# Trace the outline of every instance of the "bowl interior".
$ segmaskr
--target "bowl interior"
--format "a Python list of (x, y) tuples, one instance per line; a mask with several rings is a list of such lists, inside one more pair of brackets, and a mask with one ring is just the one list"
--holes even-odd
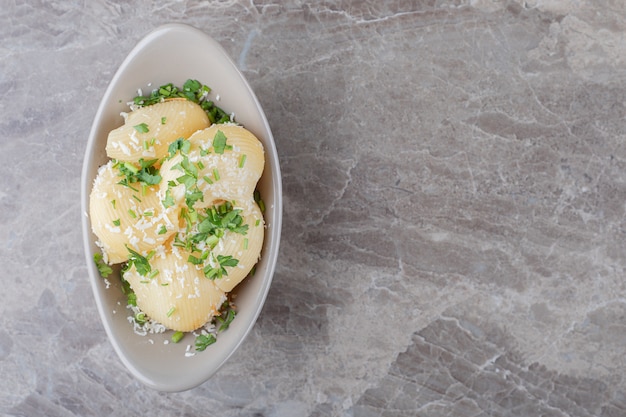
[[(234, 352), (253, 326), (264, 303), (273, 275), (279, 246), (282, 214), (282, 193), (278, 158), (270, 128), (256, 97), (245, 79), (219, 44), (201, 31), (185, 25), (173, 24), (160, 27), (141, 40), (124, 61), (112, 80), (99, 106), (89, 137), (83, 166), (81, 203), (83, 212), (83, 236), (89, 274), (96, 302), (104, 327), (119, 357), (132, 374), (148, 386), (163, 391), (182, 391), (196, 386), (209, 379)], [(228, 330), (220, 334), (216, 343), (203, 352), (190, 356), (185, 354), (189, 344), (193, 345), (193, 338), (189, 335), (178, 344), (166, 343), (172, 333), (142, 336), (136, 335), (127, 319), (126, 299), (120, 290), (118, 269), (105, 281), (99, 274), (93, 262), (93, 255), (99, 251), (87, 214), (89, 195), (98, 167), (107, 162), (105, 148), (108, 132), (124, 123), (120, 113), (128, 110), (127, 104), (141, 88), (144, 94), (161, 85), (171, 83), (180, 86), (189, 78), (196, 79), (212, 88), (211, 96), (215, 99), (219, 95), (218, 105), (228, 112), (234, 114), (236, 120), (256, 135), (265, 147), (266, 165), (258, 187), (266, 206), (265, 218), (267, 226), (263, 251), (254, 276), (249, 277), (234, 289), (238, 314)]]

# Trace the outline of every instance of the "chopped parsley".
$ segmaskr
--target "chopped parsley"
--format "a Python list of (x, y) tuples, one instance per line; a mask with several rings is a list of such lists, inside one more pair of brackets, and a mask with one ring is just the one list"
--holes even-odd
[(227, 149), (227, 139), (225, 135), (222, 131), (218, 130), (215, 135), (212, 143), (215, 153), (219, 154), (223, 154), (226, 148)]
[(168, 188), (166, 191), (165, 199), (163, 200), (162, 201), (162, 205), (165, 207), (163, 208), (168, 208), (172, 206), (174, 206), (175, 202), (171, 194), (171, 190)]
[(235, 318), (236, 314), (236, 312), (234, 309), (230, 308), (230, 304), (226, 310), (219, 316), (216, 317), (216, 320), (220, 325), (219, 329), (218, 327), (218, 332), (221, 332), (227, 330), (230, 325)]
[(225, 256), (223, 255), (218, 255), (214, 260), (216, 266), (207, 265), (203, 271), (207, 278), (213, 280), (221, 278), (228, 275), (226, 267), (233, 267), (238, 266), (239, 260), (234, 258), (230, 255)]
[(146, 123), (142, 123), (134, 126), (133, 127), (137, 132), (142, 133), (148, 133), (149, 131), (148, 125)]
[[(122, 293), (126, 295), (127, 297), (127, 304), (131, 306), (137, 306), (136, 295), (132, 289), (129, 282), (123, 278), (123, 274), (122, 274), (121, 278), (122, 288), (121, 286)], [(123, 271), (124, 272), (128, 271), (128, 266), (126, 266)]]
[(230, 325), (236, 317), (236, 311), (234, 306), (227, 299), (220, 308), (220, 315), (214, 317), (212, 322), (217, 328), (215, 334), (211, 333), (203, 333), (197, 336), (195, 340), (195, 347), (196, 351), (204, 351), (208, 347), (217, 341), (217, 334), (218, 334), (228, 329)]
[[(146, 96), (141, 95), (134, 97), (133, 102), (134, 106), (146, 106), (158, 103), (171, 98), (184, 98), (200, 105), (206, 113), (211, 123), (225, 123), (230, 121), (230, 116), (224, 110), (217, 106), (213, 101), (209, 100), (208, 95), (211, 91), (210, 87), (204, 85), (197, 80), (189, 79), (184, 84), (182, 89), (170, 83), (163, 85), (156, 89), (152, 90), (151, 94)], [(164, 124), (165, 120), (162, 118), (160, 123)]]
[(134, 265), (138, 273), (142, 276), (148, 276), (152, 270), (149, 261), (150, 254), (147, 258), (143, 256), (137, 252), (126, 246), (129, 253), (129, 259), (125, 270), (128, 270)]
[(106, 263), (104, 262), (103, 257), (101, 253), (95, 253), (93, 257), (96, 266), (98, 270), (100, 275), (104, 278), (108, 277), (113, 271), (111, 267)]
[(241, 215), (242, 210), (234, 208), (232, 202), (225, 202), (219, 205), (212, 206), (200, 211), (184, 209), (181, 210), (181, 218), (188, 223), (186, 229), (176, 234), (173, 242), (174, 246), (183, 248), (190, 252), (187, 259), (189, 263), (201, 267), (206, 277), (212, 280), (228, 275), (227, 268), (238, 266), (239, 260), (230, 256), (219, 255), (213, 256), (211, 252), (226, 232), (236, 233), (246, 235), (249, 227)]
[(256, 189), (253, 194), (254, 201), (256, 202), (260, 209), (263, 214), (265, 211), (265, 204), (262, 198), (261, 199), (260, 191), (257, 189)]
[(181, 331), (177, 331), (173, 333), (171, 337), (171, 341), (174, 343), (177, 343), (181, 341), (184, 337), (185, 333)]
[(188, 154), (191, 146), (191, 142), (182, 137), (180, 137), (170, 144), (168, 148), (169, 158), (173, 157), (176, 153), (179, 149), (182, 155)]
[(162, 179), (157, 168), (155, 166), (159, 159), (145, 160), (143, 158), (139, 160), (139, 167), (132, 163), (128, 162), (115, 161), (113, 167), (118, 169), (119, 173), (118, 176), (123, 177), (118, 183), (119, 184), (130, 188), (136, 191), (139, 191), (130, 185), (138, 182), (143, 186), (158, 185)]
[(209, 346), (213, 344), (217, 341), (217, 339), (215, 335), (208, 333), (210, 334), (202, 334), (197, 336), (195, 342), (195, 349), (198, 351), (203, 351)]
[(145, 313), (143, 312), (139, 312), (135, 314), (134, 318), (136, 322), (140, 325), (141, 325), (145, 324), (148, 320), (148, 319)]

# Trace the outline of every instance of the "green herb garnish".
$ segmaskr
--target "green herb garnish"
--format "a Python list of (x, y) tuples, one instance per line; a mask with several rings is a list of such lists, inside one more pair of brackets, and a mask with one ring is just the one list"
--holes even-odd
[(261, 199), (260, 191), (257, 189), (256, 189), (253, 194), (254, 201), (256, 202), (260, 209), (263, 214), (265, 211), (265, 204), (262, 198)]
[(151, 273), (151, 267), (149, 263), (149, 259), (143, 256), (137, 252), (126, 246), (126, 247), (130, 254), (129, 259), (127, 265), (127, 270), (134, 265), (138, 273), (142, 276), (146, 276)]
[(198, 231), (201, 233), (207, 233), (221, 238), (226, 230), (245, 235), (248, 229), (248, 224), (243, 224), (243, 220), (240, 209), (234, 209), (231, 202), (226, 202), (221, 205), (215, 206), (205, 209), (206, 217), (202, 218), (198, 226)]
[(162, 201), (162, 205), (166, 208), (173, 206), (175, 203), (175, 202), (171, 194), (171, 190), (168, 188), (166, 191), (165, 199), (163, 200)]
[(133, 127), (137, 132), (141, 133), (145, 133), (149, 132), (149, 129), (147, 124), (146, 123), (142, 123), (134, 126)]
[(195, 349), (198, 351), (203, 351), (209, 346), (213, 344), (217, 341), (215, 335), (211, 334), (202, 334), (198, 336), (197, 335), (195, 342)]
[(236, 311), (228, 306), (229, 308), (226, 309), (222, 314), (222, 315), (216, 317), (216, 320), (220, 323), (220, 327), (218, 328), (218, 332), (221, 332), (227, 330), (230, 325), (235, 318), (236, 314)]
[[(183, 88), (179, 88), (171, 83), (163, 85), (158, 88), (153, 90), (149, 96), (138, 96), (134, 97), (133, 102), (136, 106), (146, 106), (161, 102), (166, 99), (183, 97), (200, 105), (206, 113), (212, 123), (225, 123), (230, 121), (230, 116), (223, 110), (215, 105), (213, 101), (209, 100), (208, 95), (211, 91), (209, 87), (196, 80), (190, 79), (184, 83)], [(164, 123), (163, 117), (160, 122)]]
[(236, 310), (229, 300), (226, 300), (220, 308), (220, 314), (213, 317), (212, 324), (217, 327), (216, 333), (208, 333), (204, 332), (195, 338), (195, 343), (196, 351), (204, 351), (209, 346), (217, 341), (217, 334), (227, 330), (235, 318), (237, 313)]
[(212, 280), (219, 279), (223, 277), (228, 275), (226, 267), (233, 267), (238, 266), (239, 260), (234, 258), (230, 255), (225, 256), (223, 255), (218, 255), (214, 260), (217, 265), (214, 268), (210, 265), (206, 266), (203, 271), (206, 277)]
[(183, 137), (179, 137), (181, 138), (178, 138), (173, 142), (169, 145), (168, 150), (169, 156), (170, 158), (174, 156), (176, 152), (180, 150), (182, 155), (188, 154), (191, 146), (191, 143)]
[(212, 143), (215, 153), (219, 154), (223, 154), (225, 149), (226, 149), (227, 144), (226, 143), (227, 139), (225, 135), (222, 131), (218, 130), (215, 135)]
[(105, 263), (103, 259), (103, 255), (100, 253), (95, 253), (93, 256), (94, 261), (100, 275), (105, 278), (109, 276), (113, 271), (111, 267), (106, 263)]
[(173, 333), (171, 337), (171, 341), (174, 343), (176, 343), (180, 342), (183, 338), (185, 334), (181, 331), (177, 331)]
[(136, 191), (140, 191), (130, 185), (139, 182), (142, 186), (158, 185), (162, 179), (157, 168), (153, 165), (159, 161), (156, 159), (149, 160), (139, 159), (139, 167), (132, 163), (128, 162), (115, 161), (113, 167), (118, 169), (119, 175), (124, 178), (117, 183), (128, 187)]
[(134, 319), (139, 325), (141, 325), (145, 324), (148, 320), (148, 319), (145, 313), (143, 312), (139, 312), (135, 314)]

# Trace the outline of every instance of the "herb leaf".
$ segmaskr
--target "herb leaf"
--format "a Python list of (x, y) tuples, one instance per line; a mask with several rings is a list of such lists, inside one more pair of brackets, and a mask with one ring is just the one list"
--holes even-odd
[(189, 150), (190, 150), (191, 144), (189, 141), (182, 137), (180, 137), (170, 144), (168, 148), (169, 158), (173, 157), (178, 150), (180, 150), (182, 154), (188, 154)]
[(126, 246), (126, 247), (130, 254), (127, 266), (127, 270), (134, 265), (138, 273), (142, 276), (147, 276), (151, 271), (151, 267), (147, 258), (143, 256), (137, 252)]
[(222, 315), (216, 317), (217, 321), (220, 322), (220, 327), (218, 328), (218, 332), (221, 332), (227, 330), (229, 326), (235, 318), (236, 314), (235, 310), (231, 308), (227, 308), (225, 312), (222, 313)]
[(210, 265), (206, 266), (203, 271), (208, 279), (214, 280), (219, 279), (223, 277), (228, 275), (226, 267), (233, 267), (238, 266), (239, 260), (234, 258), (230, 255), (225, 256), (223, 255), (218, 255), (216, 259), (217, 266), (213, 267)]
[(219, 154), (223, 154), (225, 149), (226, 149), (227, 145), (226, 143), (227, 139), (225, 135), (222, 131), (218, 130), (215, 135), (213, 141), (213, 146), (215, 153)]
[(113, 271), (111, 267), (106, 263), (104, 262), (103, 257), (101, 253), (95, 253), (93, 257), (97, 268), (101, 276), (105, 278), (109, 276)]
[(119, 176), (124, 177), (118, 184), (126, 186), (138, 192), (138, 190), (130, 185), (137, 182), (147, 186), (159, 184), (162, 178), (159, 173), (159, 170), (153, 165), (159, 160), (155, 159), (149, 160), (139, 159), (139, 167), (129, 162), (115, 161), (113, 166), (119, 170)]
[(265, 205), (264, 201), (261, 196), (260, 191), (257, 189), (256, 188), (253, 194), (254, 201), (256, 202), (260, 209), (263, 214), (265, 211)]
[(167, 208), (173, 206), (175, 203), (173, 196), (171, 195), (171, 191), (169, 187), (166, 191), (165, 199), (161, 201), (164, 208)]
[(181, 89), (175, 86), (171, 83), (163, 85), (158, 88), (153, 90), (150, 95), (146, 96), (141, 95), (134, 97), (133, 102), (135, 106), (146, 106), (161, 102), (170, 98), (182, 97), (187, 99), (200, 105), (207, 114), (211, 123), (225, 123), (230, 121), (230, 116), (224, 110), (219, 107), (212, 101), (207, 98), (212, 89), (196, 80), (190, 79), (186, 81)]
[(217, 341), (216, 337), (212, 334), (200, 334), (202, 335), (197, 336), (195, 342), (195, 347), (197, 351), (203, 351), (209, 346), (213, 344)]
[(141, 133), (145, 133), (149, 132), (149, 129), (147, 124), (146, 123), (142, 123), (134, 126), (133, 127), (137, 132)]
[(171, 341), (174, 343), (176, 343), (180, 342), (183, 338), (185, 334), (181, 331), (177, 331), (173, 333), (171, 337)]

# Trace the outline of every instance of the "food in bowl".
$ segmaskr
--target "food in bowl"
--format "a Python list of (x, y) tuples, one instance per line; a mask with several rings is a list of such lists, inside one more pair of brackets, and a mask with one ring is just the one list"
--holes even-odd
[(133, 313), (131, 323), (141, 332), (144, 328), (174, 331), (171, 340), (178, 343), (186, 332), (196, 332), (195, 348), (200, 352), (215, 341), (217, 333), (226, 329), (235, 316), (236, 310), (231, 294), (233, 289), (253, 272), (260, 255), (264, 238), (264, 205), (256, 188), (265, 164), (263, 143), (207, 98), (210, 88), (195, 80), (188, 80), (181, 89), (169, 83), (156, 89), (148, 96), (139, 95), (130, 102), (129, 113), (123, 113), (125, 123), (109, 132), (105, 150), (110, 160), (99, 168), (89, 198), (89, 218), (101, 252), (93, 256), (102, 275), (109, 275), (112, 265), (121, 264), (121, 278), (128, 295), (128, 303)]

